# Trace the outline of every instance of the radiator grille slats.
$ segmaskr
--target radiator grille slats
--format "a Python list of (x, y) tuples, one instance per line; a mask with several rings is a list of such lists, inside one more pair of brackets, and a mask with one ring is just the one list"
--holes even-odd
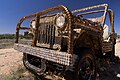
[(52, 22), (40, 23), (39, 30), (38, 43), (45, 44), (49, 44), (50, 48), (51, 47), (54, 45), (55, 41), (55, 27), (53, 23), (53, 20)]

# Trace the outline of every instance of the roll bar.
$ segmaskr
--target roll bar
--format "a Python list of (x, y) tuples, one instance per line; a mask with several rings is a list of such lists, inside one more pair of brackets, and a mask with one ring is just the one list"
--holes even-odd
[[(107, 11), (109, 16), (110, 22), (112, 28), (112, 32), (114, 32), (114, 14), (113, 10), (109, 9)], [(97, 11), (92, 11), (79, 14), (78, 15), (78, 16), (90, 14), (102, 12), (104, 12), (104, 10), (95, 10)]]
[[(108, 4), (100, 4), (102, 5), (93, 6), (89, 7), (76, 10), (73, 10), (72, 13), (80, 12), (90, 10), (98, 8), (105, 7), (104, 12), (102, 25), (104, 25), (106, 17), (106, 15), (108, 8)], [(88, 11), (87, 14), (89, 13)], [(84, 14), (86, 14), (85, 12)]]

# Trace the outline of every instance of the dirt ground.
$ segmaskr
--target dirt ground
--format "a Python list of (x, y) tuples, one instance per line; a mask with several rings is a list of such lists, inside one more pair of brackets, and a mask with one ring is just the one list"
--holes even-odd
[[(18, 67), (20, 67), (18, 66), (22, 64), (22, 53), (17, 51), (12, 48), (9, 48), (5, 49), (0, 49), (0, 75), (8, 75), (12, 73), (10, 72), (17, 70)], [(108, 70), (109, 69), (110, 69), (108, 73), (107, 71), (107, 74), (101, 74), (103, 75), (101, 79), (99, 80), (120, 80), (120, 63), (109, 63), (111, 64), (106, 67), (101, 68), (101, 71), (104, 72)], [(120, 42), (117, 42), (116, 47), (116, 56), (119, 56), (120, 59)], [(28, 78), (27, 80), (29, 80)]]
[(116, 56), (119, 56), (120, 58), (120, 42), (116, 42), (118, 43), (115, 45)]
[(21, 63), (22, 55), (21, 53), (17, 51), (12, 48), (7, 48), (9, 49), (0, 49), (0, 75), (3, 74), (7, 74), (5, 75), (10, 74), (11, 70), (13, 70), (17, 69), (18, 65), (22, 64)]

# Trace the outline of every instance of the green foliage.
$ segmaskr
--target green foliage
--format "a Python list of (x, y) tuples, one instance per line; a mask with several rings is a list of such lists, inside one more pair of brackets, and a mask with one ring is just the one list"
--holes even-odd
[(120, 35), (117, 35), (117, 38), (120, 39)]
[(21, 39), (25, 38), (25, 36), (21, 35), (19, 35), (20, 40)]
[[(0, 39), (15, 39), (16, 35), (15, 37), (15, 34), (0, 34)], [(19, 35), (20, 40), (21, 39), (26, 38), (22, 35)]]
[(0, 39), (15, 39), (15, 34), (1, 34), (0, 37)]

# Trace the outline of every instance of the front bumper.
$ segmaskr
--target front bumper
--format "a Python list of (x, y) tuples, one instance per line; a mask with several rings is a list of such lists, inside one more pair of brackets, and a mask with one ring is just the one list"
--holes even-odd
[(56, 50), (52, 50), (43, 48), (34, 47), (26, 45), (20, 44), (16, 44), (18, 43), (14, 44), (14, 49), (19, 51), (25, 53), (35, 56), (36, 56), (43, 59), (54, 62), (60, 64), (67, 66), (72, 66), (73, 62), (74, 62), (73, 57), (74, 56), (65, 52), (61, 52)]

